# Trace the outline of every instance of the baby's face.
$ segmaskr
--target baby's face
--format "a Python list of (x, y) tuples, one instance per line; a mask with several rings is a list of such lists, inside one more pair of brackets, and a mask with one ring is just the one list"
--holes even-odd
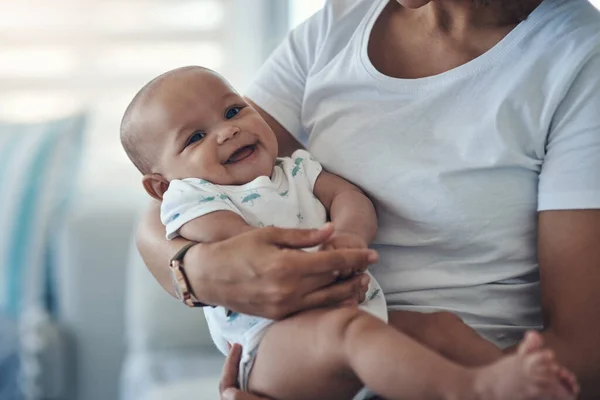
[(150, 129), (153, 149), (157, 157), (156, 170), (168, 180), (197, 177), (219, 185), (238, 185), (247, 183), (260, 176), (271, 176), (278, 150), (277, 140), (274, 133), (258, 112), (248, 105), (241, 96), (217, 75), (209, 71), (194, 70), (186, 72), (184, 76), (166, 81), (144, 113), (149, 118), (143, 123)]

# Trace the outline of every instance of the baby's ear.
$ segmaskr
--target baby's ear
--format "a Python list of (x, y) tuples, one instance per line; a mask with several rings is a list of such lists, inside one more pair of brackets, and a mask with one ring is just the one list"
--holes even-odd
[(162, 201), (164, 194), (168, 188), (169, 184), (167, 180), (163, 176), (159, 174), (148, 174), (143, 176), (143, 185), (147, 193), (152, 197), (160, 201)]

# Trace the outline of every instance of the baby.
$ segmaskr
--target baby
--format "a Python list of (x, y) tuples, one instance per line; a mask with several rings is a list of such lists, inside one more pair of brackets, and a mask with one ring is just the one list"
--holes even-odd
[[(201, 67), (185, 67), (163, 74), (143, 87), (126, 110), (121, 127), (121, 139), (128, 156), (143, 175), (143, 184), (149, 195), (161, 201), (161, 217), (169, 239), (179, 236), (198, 242), (220, 241), (251, 230), (272, 225), (287, 228), (316, 228), (326, 223), (329, 215), (336, 231), (324, 248), (306, 251), (322, 251), (331, 248), (366, 248), (375, 235), (377, 221), (373, 205), (360, 189), (340, 178), (327, 172), (305, 150), (298, 150), (289, 158), (277, 158), (278, 144), (275, 134), (257, 112), (217, 73)], [(529, 332), (514, 354), (486, 367), (474, 369), (458, 365), (429, 350), (387, 324), (386, 304), (378, 284), (371, 278), (366, 301), (358, 308), (350, 306), (304, 311), (277, 322), (257, 317), (230, 312), (222, 307), (204, 308), (212, 336), (218, 348), (226, 355), (230, 343), (241, 343), (244, 351), (240, 365), (239, 383), (242, 389), (276, 399), (352, 399), (364, 385), (386, 399), (544, 399), (574, 399), (578, 389), (574, 376), (556, 363), (551, 352), (542, 348), (541, 336)]]

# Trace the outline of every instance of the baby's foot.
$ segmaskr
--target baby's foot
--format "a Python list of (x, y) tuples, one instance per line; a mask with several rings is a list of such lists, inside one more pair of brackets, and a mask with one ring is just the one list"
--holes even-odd
[(550, 350), (542, 350), (543, 339), (537, 332), (528, 332), (519, 346), (516, 354), (507, 356), (490, 366), (478, 370), (475, 383), (477, 391), (482, 399), (499, 400), (572, 400), (576, 398), (577, 383), (573, 375), (565, 369), (560, 368), (555, 360), (554, 353)]

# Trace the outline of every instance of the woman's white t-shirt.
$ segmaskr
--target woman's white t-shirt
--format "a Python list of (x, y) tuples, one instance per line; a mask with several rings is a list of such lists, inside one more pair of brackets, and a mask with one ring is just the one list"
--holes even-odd
[(538, 210), (600, 208), (600, 14), (585, 0), (545, 0), (531, 15), (488, 52), (466, 64), (438, 75), (420, 79), (398, 79), (383, 75), (371, 63), (366, 51), (371, 29), (388, 0), (335, 0), (291, 33), (267, 61), (246, 94), (304, 144), (326, 169), (347, 179), (364, 189), (376, 204), (380, 228), (374, 245), (380, 252), (380, 263), (371, 268), (392, 307), (421, 311), (447, 310), (455, 313), (489, 339), (502, 346), (513, 344), (526, 329), (542, 327), (536, 242)]

